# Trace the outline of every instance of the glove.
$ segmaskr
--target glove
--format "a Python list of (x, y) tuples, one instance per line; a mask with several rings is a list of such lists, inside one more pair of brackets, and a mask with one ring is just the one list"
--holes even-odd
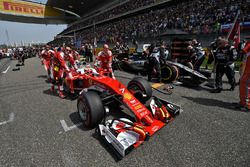
[(71, 72), (69, 74), (68, 72), (68, 76), (71, 80), (73, 77), (73, 76)]

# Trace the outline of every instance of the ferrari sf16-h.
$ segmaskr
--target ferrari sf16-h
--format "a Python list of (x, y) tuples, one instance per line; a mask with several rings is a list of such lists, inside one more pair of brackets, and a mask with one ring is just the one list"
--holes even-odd
[[(77, 103), (77, 109), (80, 117), (85, 127), (92, 128), (96, 127), (98, 132), (102, 137), (115, 151), (121, 158), (127, 154), (134, 148), (136, 148), (149, 139), (155, 132), (159, 130), (165, 125), (172, 121), (174, 117), (178, 115), (182, 111), (181, 107), (166, 100), (153, 96), (152, 95), (152, 89), (148, 82), (141, 78), (135, 78), (129, 82), (127, 87), (118, 81), (109, 77), (96, 73), (95, 70), (86, 70), (82, 76), (84, 88), (80, 93)], [(133, 117), (106, 119), (110, 114), (110, 109), (115, 106), (114, 113), (121, 113), (122, 111), (121, 107), (124, 107)], [(146, 103), (149, 99), (150, 101), (147, 106)]]

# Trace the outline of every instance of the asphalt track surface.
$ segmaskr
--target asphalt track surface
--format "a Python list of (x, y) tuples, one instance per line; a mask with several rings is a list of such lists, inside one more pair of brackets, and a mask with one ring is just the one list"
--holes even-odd
[[(137, 149), (134, 150), (119, 162), (111, 150), (105, 145), (95, 133), (95, 130), (89, 130), (80, 125), (79, 117), (76, 112), (76, 100), (62, 99), (50, 93), (48, 83), (45, 82), (46, 74), (38, 58), (31, 58), (26, 60), (24, 67), (20, 67), (20, 71), (12, 71), (15, 67), (17, 61), (9, 61), (5, 59), (0, 60), (0, 152), (0, 166), (94, 166), (163, 166), (167, 167), (180, 166), (235, 166), (242, 167), (250, 165), (250, 113), (241, 112), (233, 108), (231, 103), (238, 102), (238, 86), (234, 92), (224, 90), (221, 94), (210, 94), (208, 88), (203, 87), (197, 88), (189, 88), (181, 86), (176, 86), (172, 95), (168, 96), (154, 92), (155, 95), (159, 96), (181, 105), (185, 111), (171, 123), (163, 128)], [(116, 72), (117, 79), (125, 84), (135, 76), (122, 72)], [(229, 88), (229, 84), (224, 84), (225, 89)], [(10, 67), (6, 73), (1, 73), (9, 67)], [(64, 129), (61, 122), (64, 122)]]

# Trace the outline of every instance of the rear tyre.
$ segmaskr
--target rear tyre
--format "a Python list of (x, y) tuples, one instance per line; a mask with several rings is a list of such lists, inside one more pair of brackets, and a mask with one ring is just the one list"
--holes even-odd
[(177, 67), (167, 64), (164, 64), (164, 66), (163, 64), (161, 68), (162, 82), (166, 83), (170, 83), (177, 79), (179, 75), (179, 71)]
[[(134, 92), (134, 96), (142, 103), (144, 103), (152, 97), (152, 90), (151, 86), (147, 81), (142, 78), (138, 77), (139, 78), (135, 78), (129, 82), (127, 87), (129, 91), (130, 90), (133, 94)], [(144, 95), (146, 96), (143, 96)]]
[(87, 91), (89, 92), (83, 92), (79, 97), (77, 103), (77, 107), (78, 113), (85, 126), (89, 128), (93, 128), (101, 122), (104, 117), (104, 108), (101, 100), (99, 96), (96, 92), (92, 91)]
[(190, 62), (188, 62), (184, 65), (186, 66), (193, 70), (194, 70), (194, 65)]

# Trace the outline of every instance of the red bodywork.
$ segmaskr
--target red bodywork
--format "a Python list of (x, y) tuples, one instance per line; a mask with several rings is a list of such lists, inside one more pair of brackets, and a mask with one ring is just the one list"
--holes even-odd
[[(151, 136), (165, 125), (166, 125), (166, 119), (172, 120), (172, 117), (164, 106), (158, 110), (160, 114), (158, 114), (152, 115), (151, 111), (147, 108), (138, 100), (134, 97), (133, 92), (128, 90), (124, 85), (117, 80), (111, 78), (103, 75), (94, 75), (91, 71), (90, 73), (86, 72), (85, 74), (76, 73), (78, 72), (74, 71), (72, 73), (73, 77), (72, 79), (66, 78), (66, 82), (70, 85), (69, 88), (77, 90), (81, 90), (85, 88), (88, 88), (95, 85), (105, 90), (109, 90), (112, 94), (119, 95), (122, 97), (122, 101), (124, 105), (128, 108), (134, 113), (136, 120), (135, 124), (134, 122), (133, 130), (138, 132), (140, 135), (142, 140), (141, 140), (134, 145), (134, 147), (138, 147), (141, 143), (143, 143), (145, 139), (147, 133), (150, 137)], [(74, 88), (73, 83), (74, 85), (74, 80), (77, 80), (80, 79), (84, 82), (81, 88)]]

